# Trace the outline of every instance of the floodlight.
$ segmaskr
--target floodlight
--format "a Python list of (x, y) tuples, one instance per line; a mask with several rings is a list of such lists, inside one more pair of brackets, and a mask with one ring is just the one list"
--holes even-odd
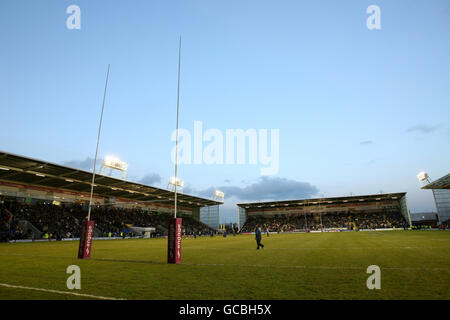
[(175, 186), (181, 187), (181, 189), (184, 185), (184, 181), (179, 178), (175, 177), (171, 177), (169, 181), (169, 184)]
[(423, 181), (428, 179), (429, 178), (427, 173), (425, 172), (420, 172), (417, 176), (417, 179), (418, 177), (419, 181)]
[(224, 192), (223, 192), (219, 190), (215, 190), (213, 198), (214, 201), (218, 201), (223, 203), (224, 201)]
[(224, 192), (217, 190), (215, 192), (215, 196), (219, 198), (224, 198)]
[(113, 169), (119, 170), (122, 171), (127, 171), (128, 165), (128, 164), (118, 158), (114, 156), (109, 155), (105, 157), (103, 162), (103, 166)]

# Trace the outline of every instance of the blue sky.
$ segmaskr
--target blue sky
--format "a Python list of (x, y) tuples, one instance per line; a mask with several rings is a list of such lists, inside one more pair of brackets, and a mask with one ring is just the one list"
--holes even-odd
[[(174, 144), (170, 138), (175, 126), (176, 105), (178, 36), (183, 36), (180, 127), (193, 130), (194, 120), (202, 121), (204, 129), (280, 129), (280, 170), (275, 176), (261, 177), (259, 165), (181, 165), (178, 172), (190, 193), (207, 196), (212, 187), (230, 190), (233, 197), (228, 197), (222, 211), (222, 221), (235, 221), (237, 202), (293, 198), (407, 191), (411, 212), (435, 210), (430, 191), (420, 190), (416, 174), (425, 169), (434, 180), (449, 172), (450, 144), (450, 2), (446, 1), (252, 1), (49, 1), (17, 1), (5, 0), (0, 2), (0, 106), (1, 110), (0, 149), (57, 163), (84, 166), (94, 157), (98, 123), (107, 65), (112, 64), (99, 155), (114, 154), (130, 164), (128, 178), (138, 181), (144, 179), (155, 186), (166, 187), (173, 170), (170, 154)], [(68, 30), (66, 8), (73, 3), (81, 8), (81, 30)], [(366, 7), (375, 4), (381, 8), (381, 30), (368, 30)], [(259, 200), (253, 193), (257, 191), (261, 193)]]

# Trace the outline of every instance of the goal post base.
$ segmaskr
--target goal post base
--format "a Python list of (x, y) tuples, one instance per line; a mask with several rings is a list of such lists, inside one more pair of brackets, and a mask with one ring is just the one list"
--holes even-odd
[(182, 227), (182, 218), (173, 218), (169, 219), (168, 228), (168, 254), (167, 263), (174, 264), (181, 263), (181, 249)]
[(92, 241), (94, 230), (94, 222), (95, 221), (92, 220), (88, 221), (83, 221), (81, 228), (80, 237), (78, 256), (79, 259), (88, 259), (91, 257), (92, 247)]

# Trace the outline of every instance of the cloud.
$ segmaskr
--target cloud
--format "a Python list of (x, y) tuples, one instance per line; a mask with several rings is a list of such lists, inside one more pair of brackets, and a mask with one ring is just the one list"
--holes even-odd
[[(63, 162), (63, 165), (69, 167), (88, 171), (92, 171), (93, 169), (94, 159), (90, 157), (88, 157), (84, 160), (72, 160)], [(98, 172), (100, 169), (101, 164), (103, 160), (104, 159), (97, 159), (96, 171)]]
[[(65, 166), (77, 169), (88, 171), (92, 171), (93, 167), (94, 159), (88, 156), (85, 160), (76, 160), (64, 161), (62, 164)], [(160, 175), (156, 173), (149, 173), (144, 176), (140, 179), (135, 176), (127, 176), (127, 181), (135, 181), (144, 184), (149, 185), (153, 185), (159, 183), (161, 183), (162, 179)], [(99, 173), (102, 165), (103, 159), (97, 159), (96, 172)]]
[(427, 134), (435, 131), (438, 129), (439, 125), (432, 126), (424, 125), (415, 125), (417, 126), (412, 126), (407, 129), (406, 132), (419, 132), (417, 133)]
[(143, 184), (150, 185), (157, 183), (160, 183), (162, 179), (160, 175), (156, 173), (148, 173), (150, 174), (146, 174), (139, 182)]
[(360, 145), (368, 145), (373, 144), (373, 141), (371, 140), (368, 140), (360, 142)]
[[(184, 186), (183, 189), (183, 193), (186, 194), (192, 195), (197, 194), (198, 194), (198, 191), (193, 188), (189, 186)], [(211, 198), (212, 196), (213, 195), (209, 195), (208, 198)]]
[[(211, 198), (213, 195), (215, 190), (218, 189), (224, 192), (226, 198), (234, 197), (240, 200), (250, 201), (263, 200), (285, 200), (303, 198), (308, 198), (313, 195), (317, 194), (319, 190), (314, 186), (309, 183), (284, 178), (276, 177), (262, 176), (255, 182), (247, 186), (222, 186), (209, 188), (196, 192), (199, 196)], [(195, 192), (195, 189), (190, 188), (184, 192)]]

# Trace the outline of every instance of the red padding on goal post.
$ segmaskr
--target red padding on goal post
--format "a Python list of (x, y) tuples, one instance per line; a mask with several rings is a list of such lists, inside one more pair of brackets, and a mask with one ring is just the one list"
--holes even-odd
[(173, 218), (169, 220), (168, 237), (168, 256), (167, 263), (172, 263), (176, 264), (181, 263), (181, 250), (182, 228), (182, 218)]
[(88, 259), (91, 257), (92, 245), (92, 241), (94, 230), (94, 222), (95, 221), (92, 220), (88, 221), (83, 221), (81, 229), (80, 238), (78, 257), (80, 259)]

